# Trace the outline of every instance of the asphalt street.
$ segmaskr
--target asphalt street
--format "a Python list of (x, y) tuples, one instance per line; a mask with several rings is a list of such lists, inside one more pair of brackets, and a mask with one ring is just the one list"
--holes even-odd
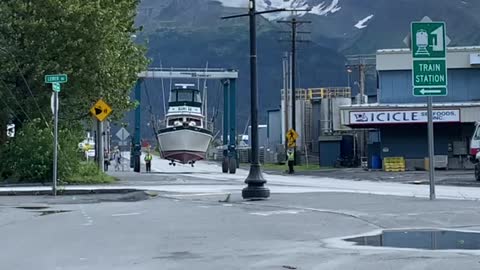
[(246, 171), (239, 170), (238, 175), (225, 175), (217, 172), (216, 164), (200, 164), (195, 168), (180, 166), (173, 168), (157, 160), (152, 174), (124, 172), (111, 172), (121, 178), (119, 185), (145, 188), (153, 191), (124, 194), (104, 194), (50, 197), (46, 196), (0, 196), (0, 232), (4, 249), (0, 253), (0, 269), (31, 270), (136, 269), (140, 270), (177, 269), (403, 269), (478, 269), (480, 251), (470, 250), (435, 251), (410, 249), (363, 247), (343, 240), (348, 237), (389, 229), (434, 228), (480, 231), (479, 190), (469, 187), (439, 187), (439, 192), (444, 198), (433, 201), (426, 200), (425, 186), (309, 177), (291, 177), (266, 175), (273, 192), (269, 201), (244, 201), (239, 197)]
[[(25, 197), (10, 197), (6, 200), (1, 199), (1, 217), (0, 230), (4, 247), (8, 247), (0, 253), (0, 269), (194, 269), (285, 269), (284, 266), (300, 269), (477, 269), (479, 264), (478, 253), (467, 251), (433, 251), (363, 248), (349, 245), (333, 238), (350, 236), (388, 228), (456, 228), (472, 230), (480, 229), (479, 202), (440, 200), (433, 202), (417, 198), (341, 193), (274, 194), (270, 200), (258, 202), (245, 202), (235, 195), (227, 202), (219, 202), (223, 195), (212, 195), (204, 196), (179, 193), (164, 193), (150, 199), (133, 202), (89, 202), (84, 197), (82, 203), (71, 203), (72, 197), (62, 197), (58, 203), (52, 204), (50, 198), (38, 197), (30, 198), (28, 206), (48, 207), (40, 210), (12, 208), (21, 205), (25, 206)], [(51, 210), (70, 211), (58, 214)], [(44, 214), (48, 210), (54, 213)]]

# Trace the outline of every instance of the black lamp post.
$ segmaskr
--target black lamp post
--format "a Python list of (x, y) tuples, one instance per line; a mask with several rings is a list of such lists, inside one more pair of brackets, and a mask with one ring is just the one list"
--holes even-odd
[(245, 181), (247, 185), (242, 191), (242, 198), (249, 200), (260, 200), (270, 198), (270, 190), (265, 187), (266, 181), (263, 177), (259, 161), (258, 123), (258, 100), (257, 77), (257, 58), (256, 35), (256, 15), (284, 11), (287, 9), (277, 9), (260, 12), (256, 12), (255, 0), (249, 0), (249, 10), (248, 14), (237, 15), (224, 17), (221, 19), (227, 19), (249, 16), (250, 34), (250, 73), (251, 107), (251, 147), (252, 157), (249, 174)]

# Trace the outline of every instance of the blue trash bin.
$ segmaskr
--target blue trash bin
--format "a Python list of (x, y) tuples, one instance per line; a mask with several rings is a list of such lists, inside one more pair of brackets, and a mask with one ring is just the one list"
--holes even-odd
[(371, 165), (372, 169), (377, 170), (383, 169), (382, 168), (382, 162), (380, 156), (374, 155), (372, 157), (372, 163)]

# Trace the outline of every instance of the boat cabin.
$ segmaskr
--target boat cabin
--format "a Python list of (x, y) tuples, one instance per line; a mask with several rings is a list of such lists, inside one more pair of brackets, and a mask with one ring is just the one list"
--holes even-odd
[(169, 107), (182, 106), (188, 106), (201, 108), (202, 104), (201, 95), (199, 90), (194, 88), (193, 89), (194, 85), (190, 84), (176, 84), (174, 89), (171, 90), (169, 102)]
[(175, 127), (186, 126), (202, 128), (204, 127), (203, 121), (204, 117), (202, 113), (202, 104), (201, 95), (199, 90), (194, 88), (194, 85), (190, 84), (176, 84), (174, 89), (171, 90), (169, 101), (168, 105), (169, 105), (167, 116), (167, 120), (166, 127)]

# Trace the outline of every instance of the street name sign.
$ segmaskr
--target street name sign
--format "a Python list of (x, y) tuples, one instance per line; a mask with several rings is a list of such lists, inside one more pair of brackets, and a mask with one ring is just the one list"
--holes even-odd
[(65, 74), (58, 74), (54, 75), (46, 75), (45, 78), (45, 83), (66, 83), (68, 80), (68, 76)]
[(61, 90), (61, 84), (59, 83), (52, 83), (52, 90), (55, 92), (60, 92)]
[(446, 60), (447, 53), (446, 40), (446, 27), (444, 22), (412, 22), (411, 26), (412, 46), (412, 83), (414, 96), (446, 96), (448, 93), (447, 61)]
[(91, 114), (95, 117), (96, 117), (98, 121), (103, 122), (112, 112), (112, 108), (106, 103), (101, 99), (97, 101), (97, 102), (90, 110)]

